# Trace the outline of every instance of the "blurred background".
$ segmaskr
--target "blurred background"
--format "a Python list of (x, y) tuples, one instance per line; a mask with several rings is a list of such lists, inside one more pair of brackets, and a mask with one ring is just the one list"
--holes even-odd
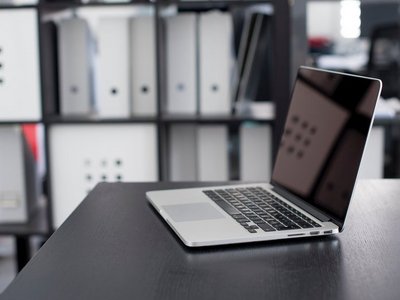
[(360, 178), (400, 178), (400, 0), (338, 0), (334, 1), (294, 0), (257, 0), (137, 1), (21, 0), (0, 0), (0, 292), (4, 289), (24, 265), (85, 197), (98, 182), (153, 181), (269, 181), (298, 66), (303, 65), (380, 78), (383, 82), (382, 98), (378, 102), (375, 120), (360, 169)]

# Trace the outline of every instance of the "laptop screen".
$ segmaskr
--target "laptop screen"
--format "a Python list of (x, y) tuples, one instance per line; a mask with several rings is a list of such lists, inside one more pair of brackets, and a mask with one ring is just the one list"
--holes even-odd
[(376, 103), (381, 87), (381, 82), (374, 79), (301, 67), (298, 73), (285, 125), (272, 176), (272, 182), (280, 186), (338, 220), (343, 222), (346, 214), (352, 193), (366, 140), (368, 135)]

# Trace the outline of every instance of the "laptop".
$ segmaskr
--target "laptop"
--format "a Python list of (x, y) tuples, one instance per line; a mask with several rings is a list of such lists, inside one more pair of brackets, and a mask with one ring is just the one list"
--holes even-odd
[(270, 182), (265, 182), (214, 187), (151, 191), (146, 193), (147, 199), (183, 242), (187, 246), (194, 247), (308, 237), (335, 234), (343, 230), (345, 221), (363, 152), (372, 124), (376, 103), (381, 91), (381, 80), (306, 67), (300, 67), (297, 75), (285, 124)]

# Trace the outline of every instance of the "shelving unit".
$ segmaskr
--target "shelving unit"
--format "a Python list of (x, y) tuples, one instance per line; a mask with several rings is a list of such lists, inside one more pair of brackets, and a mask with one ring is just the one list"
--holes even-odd
[[(37, 10), (39, 26), (40, 70), (42, 101), (42, 120), (32, 122), (16, 120), (12, 122), (0, 122), (0, 126), (6, 124), (40, 123), (44, 125), (46, 164), (47, 173), (45, 194), (48, 198), (48, 204), (26, 224), (12, 226), (0, 225), (0, 234), (15, 235), (17, 238), (19, 262), (19, 270), (27, 257), (27, 249), (30, 235), (49, 236), (54, 229), (52, 213), (52, 185), (50, 172), (52, 163), (50, 158), (49, 133), (51, 127), (59, 125), (94, 125), (131, 124), (153, 124), (156, 128), (157, 135), (158, 181), (169, 181), (168, 160), (168, 132), (171, 125), (178, 124), (215, 124), (226, 125), (230, 133), (237, 132), (240, 125), (246, 122), (273, 125), (273, 150), (276, 151), (280, 135), (282, 131), (290, 94), (290, 29), (290, 5), (288, 1), (275, 0), (227, 1), (154, 1), (139, 0), (132, 2), (123, 2), (103, 3), (99, 2), (87, 3), (61, 1), (53, 2), (39, 0), (38, 5), (26, 5), (20, 6), (6, 5), (0, 6), (0, 9), (17, 9), (28, 8)], [(161, 21), (163, 9), (172, 5), (183, 11), (205, 11), (213, 9), (226, 10), (230, 7), (242, 7), (264, 3), (271, 3), (275, 9), (272, 18), (272, 30), (273, 34), (271, 45), (274, 58), (273, 67), (272, 92), (276, 116), (274, 120), (249, 115), (241, 116), (234, 115), (228, 116), (173, 115), (164, 113), (164, 106), (166, 102), (165, 89), (166, 76), (165, 72), (166, 64), (163, 54), (165, 47)], [(50, 14), (67, 10), (83, 8), (116, 7), (139, 6), (148, 6), (153, 8), (156, 28), (156, 55), (158, 96), (157, 101), (157, 115), (153, 117), (103, 118), (97, 116), (81, 117), (70, 117), (62, 116), (58, 113), (56, 103), (59, 103), (57, 75), (58, 69), (54, 63), (55, 59), (52, 54), (54, 43), (48, 30), (44, 25), (43, 20)]]
[(50, 225), (48, 221), (48, 211), (46, 206), (38, 208), (35, 214), (31, 216), (29, 221), (25, 224), (0, 224), (0, 235), (10, 235), (15, 237), (16, 245), (16, 254), (17, 270), (20, 271), (31, 258), (30, 247), (30, 236), (39, 236), (45, 239), (51, 236), (51, 232)]

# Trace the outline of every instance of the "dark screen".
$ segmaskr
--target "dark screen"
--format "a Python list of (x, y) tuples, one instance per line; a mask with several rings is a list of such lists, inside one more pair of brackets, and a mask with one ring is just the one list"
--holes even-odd
[(377, 99), (382, 85), (379, 80), (306, 68), (300, 68), (293, 92), (291, 102), (273, 172), (272, 181), (338, 220), (344, 221), (356, 178), (363, 151), (369, 131)]

